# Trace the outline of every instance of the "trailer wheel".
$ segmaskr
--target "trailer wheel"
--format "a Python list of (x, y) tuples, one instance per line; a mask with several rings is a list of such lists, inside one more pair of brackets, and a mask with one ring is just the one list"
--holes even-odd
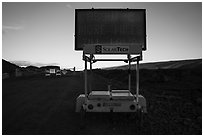
[(139, 130), (141, 130), (143, 126), (144, 119), (144, 115), (143, 110), (142, 108), (138, 110), (137, 113), (137, 123)]
[(84, 106), (81, 106), (80, 113), (80, 126), (81, 128), (85, 128), (86, 120), (86, 112), (84, 108), (82, 107)]
[(140, 129), (143, 127), (144, 117), (143, 109), (140, 109), (139, 112), (139, 121)]

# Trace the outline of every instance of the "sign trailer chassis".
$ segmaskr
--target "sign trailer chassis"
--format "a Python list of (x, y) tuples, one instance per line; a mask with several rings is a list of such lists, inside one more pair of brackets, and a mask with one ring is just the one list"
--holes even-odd
[[(95, 59), (94, 54), (89, 54), (89, 56), (87, 56), (83, 51), (83, 59), (85, 63), (84, 75), (85, 85), (84, 84), (85, 93), (78, 96), (76, 106), (76, 112), (80, 112), (82, 117), (88, 112), (107, 112), (111, 113), (118, 112), (135, 113), (135, 116), (139, 116), (140, 126), (142, 126), (143, 122), (143, 114), (148, 112), (147, 111), (146, 104), (146, 100), (143, 96), (139, 94), (139, 61), (142, 60), (142, 52), (140, 52), (140, 54), (133, 57), (132, 58), (130, 54), (127, 54), (127, 59)], [(90, 89), (88, 92), (88, 80), (87, 67), (88, 61), (90, 64), (90, 81), (92, 78), (92, 64), (98, 61), (123, 61), (127, 63), (128, 63), (128, 90), (114, 90), (110, 88), (110, 85), (108, 85), (108, 91), (92, 91), (91, 83), (90, 85)], [(131, 62), (136, 62), (136, 93), (134, 94), (131, 93)]]

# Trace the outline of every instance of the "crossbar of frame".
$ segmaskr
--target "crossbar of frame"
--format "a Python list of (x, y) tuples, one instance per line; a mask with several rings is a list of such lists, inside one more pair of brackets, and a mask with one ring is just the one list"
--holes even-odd
[[(86, 56), (83, 52), (83, 59), (85, 62), (85, 68), (84, 72), (85, 86), (84, 84), (85, 92), (85, 102), (87, 101), (88, 97), (88, 83), (87, 76), (88, 78), (87, 71), (87, 62), (90, 62), (90, 68), (91, 76), (90, 81), (92, 84), (92, 64), (98, 61), (123, 61), (127, 63), (128, 63), (128, 84), (129, 92), (131, 92), (131, 62), (137, 61), (136, 62), (136, 100), (138, 104), (139, 94), (139, 62), (142, 58), (142, 54), (139, 55), (141, 56), (138, 56), (131, 58), (131, 56), (129, 53), (127, 56), (128, 59), (95, 59), (93, 54), (90, 54), (90, 57)], [(90, 84), (90, 91), (92, 91), (92, 87)]]

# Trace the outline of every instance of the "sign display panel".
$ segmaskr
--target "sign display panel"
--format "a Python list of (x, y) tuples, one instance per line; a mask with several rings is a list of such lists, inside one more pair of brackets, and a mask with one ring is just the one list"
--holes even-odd
[[(142, 50), (146, 50), (146, 9), (76, 9), (75, 12), (75, 50), (83, 50), (86, 45), (91, 45), (95, 46), (100, 44), (102, 49), (100, 52), (105, 54), (117, 52), (115, 53), (129, 53), (128, 45), (142, 47)], [(111, 47), (107, 47), (107, 45), (110, 46)]]

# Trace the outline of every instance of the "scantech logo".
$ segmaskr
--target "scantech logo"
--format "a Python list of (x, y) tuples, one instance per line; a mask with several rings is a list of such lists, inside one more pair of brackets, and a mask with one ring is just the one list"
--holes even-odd
[(104, 46), (98, 45), (94, 48), (96, 49), (96, 53), (129, 53), (129, 46)]

